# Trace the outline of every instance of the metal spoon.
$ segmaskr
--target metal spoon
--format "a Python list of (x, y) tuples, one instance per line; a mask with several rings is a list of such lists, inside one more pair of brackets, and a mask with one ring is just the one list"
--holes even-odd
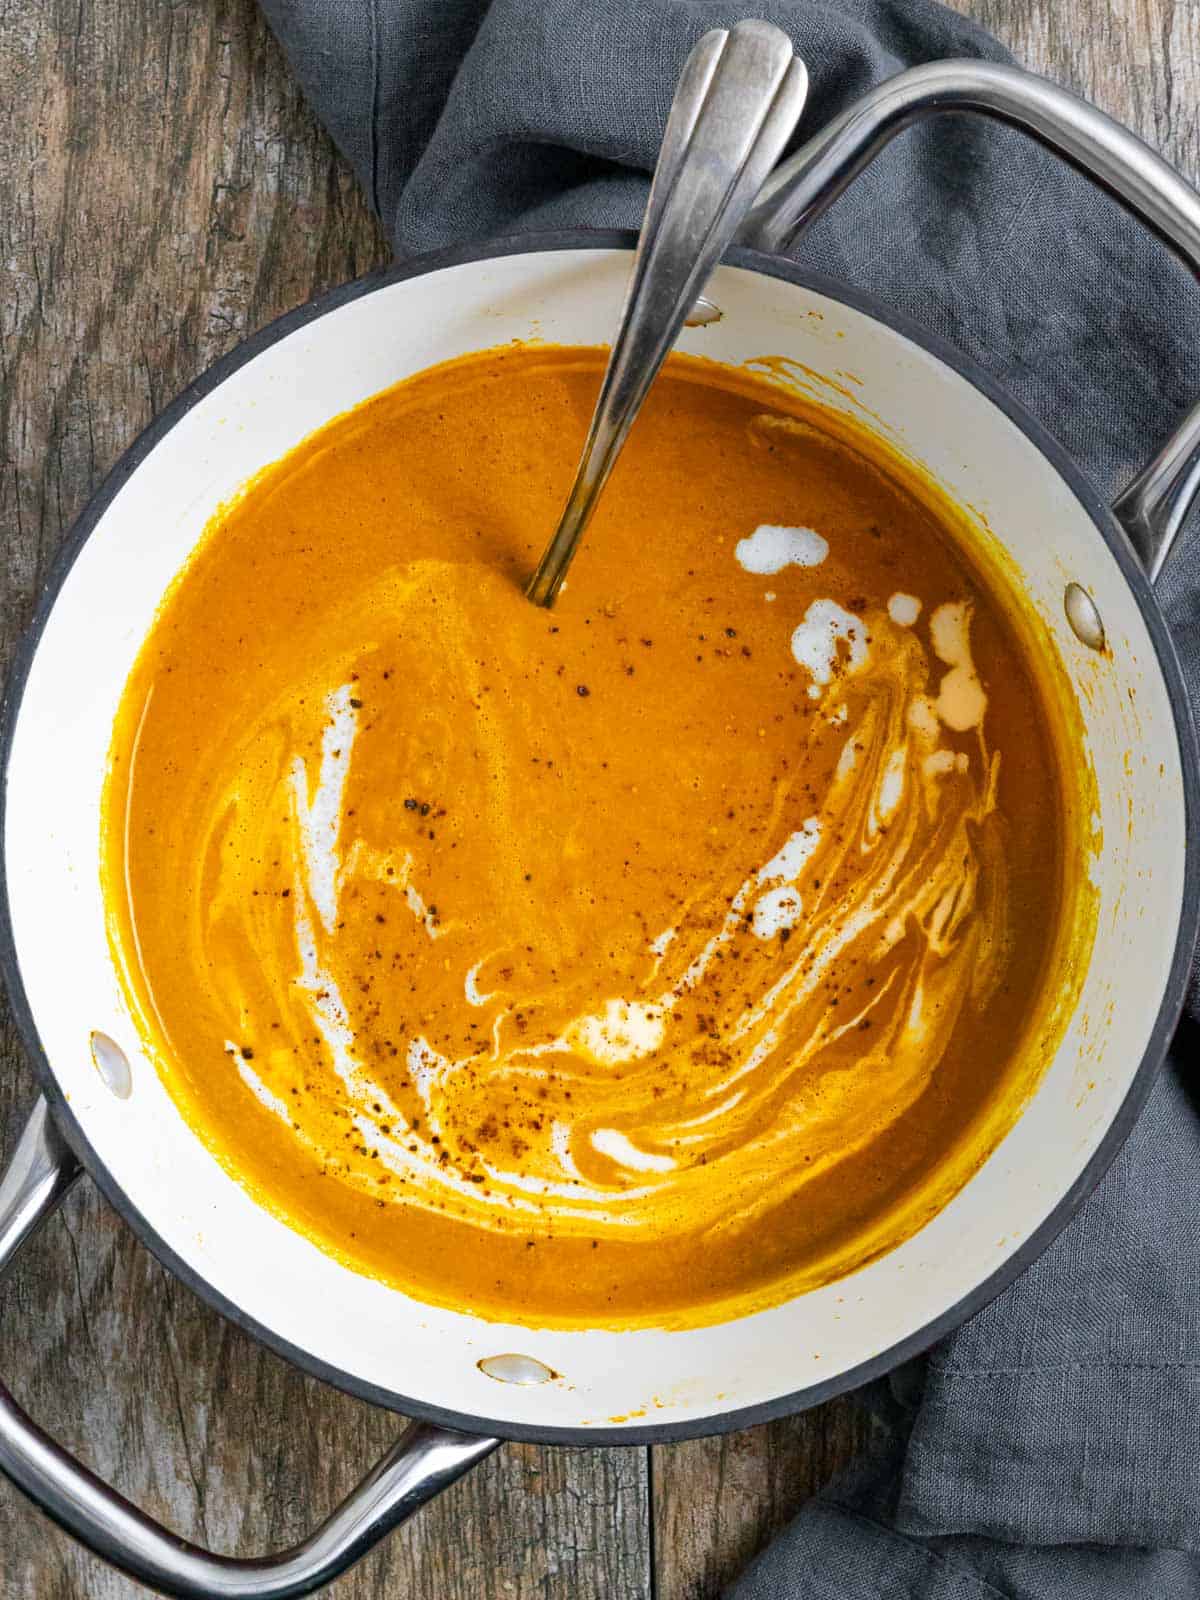
[(704, 34), (690, 54), (677, 87), (653, 181), (621, 319), (572, 490), (558, 526), (525, 592), (530, 601), (551, 606), (628, 432), (693, 303), (782, 154), (804, 108), (809, 79), (787, 36), (771, 24), (753, 20)]

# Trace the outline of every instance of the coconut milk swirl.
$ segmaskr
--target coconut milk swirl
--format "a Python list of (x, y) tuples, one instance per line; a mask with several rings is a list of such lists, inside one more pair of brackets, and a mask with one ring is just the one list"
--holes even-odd
[[(795, 757), (770, 799), (769, 839), (733, 873), (712, 879), (700, 860), (669, 926), (649, 926), (608, 993), (596, 991), (596, 967), (574, 949), (560, 908), (482, 924), (438, 897), (438, 807), (397, 792), (392, 807), (424, 846), (384, 848), (361, 832), (353, 784), (366, 710), (351, 676), (263, 724), (280, 743), (263, 796), (231, 795), (214, 828), (210, 895), (200, 938), (235, 944), (273, 994), (271, 1028), (258, 1027), (247, 1003), (227, 1050), (250, 1091), (307, 1145), (326, 1172), (380, 1200), (445, 1210), (479, 1226), (627, 1237), (743, 1224), (874, 1140), (925, 1091), (963, 1008), (982, 1005), (1003, 961), (1004, 865), (994, 805), (999, 761), (983, 739), (984, 693), (971, 662), (969, 606), (951, 601), (923, 617), (919, 598), (897, 593), (885, 608), (857, 615), (817, 592), (790, 635), (814, 710), (797, 723)], [(811, 530), (761, 527), (736, 546), (744, 570), (769, 575), (788, 563), (819, 568), (828, 546)], [(289, 886), (267, 904), (239, 890), (248, 861), (273, 861)], [(450, 1046), (435, 1024), (456, 1009), (460, 1022)]]

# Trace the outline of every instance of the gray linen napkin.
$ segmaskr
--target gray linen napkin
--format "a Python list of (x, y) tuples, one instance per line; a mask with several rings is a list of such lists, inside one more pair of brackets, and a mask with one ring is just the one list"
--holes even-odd
[[(734, 1588), (737, 1599), (952, 1600), (1200, 1596), (1200, 1220), (1200, 1130), (1186, 1070), (1200, 1052), (1200, 996), (1193, 985), (1193, 1006), (1141, 1121), (1100, 1189), (1039, 1263), (928, 1357), (872, 1388), (880, 1445), (871, 1461), (809, 1506)], [(262, 0), (303, 84), (359, 176), (402, 255), (461, 240), (573, 224), (637, 226), (680, 63), (703, 30), (755, 14), (784, 26), (808, 65), (814, 86), (802, 133), (811, 132), (870, 85), (922, 60), (958, 55), (1004, 58), (995, 40), (928, 0), (773, 0), (724, 5), (711, 0)], [(1019, 135), (971, 119), (933, 122), (899, 139), (803, 239), (799, 258), (869, 291), (955, 342), (1042, 419), (1107, 492), (1119, 487), (1200, 390), (1200, 291), (1170, 257), (1111, 202)], [(1173, 556), (1159, 591), (1200, 704), (1200, 540), (1194, 528)]]

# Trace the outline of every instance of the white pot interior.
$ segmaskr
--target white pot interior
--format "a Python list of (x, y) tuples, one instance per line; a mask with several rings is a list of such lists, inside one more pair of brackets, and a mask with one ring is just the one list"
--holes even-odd
[[(917, 1236), (849, 1278), (747, 1319), (692, 1332), (558, 1332), (497, 1325), (420, 1304), (337, 1263), (256, 1204), (187, 1127), (139, 1045), (110, 962), (98, 873), (99, 806), (110, 730), (125, 679), (163, 593), (220, 501), (334, 415), (429, 364), (515, 339), (586, 345), (611, 338), (630, 260), (621, 250), (525, 253), (444, 268), (364, 295), (290, 333), (240, 368), (171, 429), (114, 497), (67, 577), (32, 664), (13, 742), (8, 782), (5, 847), (12, 922), (22, 982), (49, 1063), (92, 1147), (131, 1202), (181, 1260), (257, 1323), (355, 1380), (496, 1425), (596, 1429), (622, 1422), (683, 1426), (831, 1380), (925, 1327), (1001, 1266), (1045, 1219), (1082, 1170), (1120, 1105), (1147, 1045), (1176, 942), (1185, 851), (1182, 767), (1168, 699), (1146, 627), (1115, 561), (1065, 482), (1006, 415), (959, 376), (902, 336), (833, 300), (776, 279), (723, 267), (707, 292), (724, 313), (720, 322), (684, 331), (681, 348), (731, 363), (782, 354), (824, 375), (855, 374), (846, 395), (817, 386), (826, 403), (867, 406), (898, 445), (980, 513), (1023, 570), (1029, 598), (1046, 621), (1076, 686), (1099, 790), (1104, 846), (1094, 865), (1100, 908), (1096, 947), (1081, 999), (1056, 1057), (1024, 1115), (969, 1184)], [(1062, 592), (1070, 578), (1083, 582), (1097, 602), (1113, 653), (1105, 660), (1079, 643), (1065, 623)], [(116, 1099), (93, 1066), (87, 1041), (95, 1028), (117, 1039), (133, 1061), (133, 1094)], [(563, 1376), (524, 1387), (486, 1377), (475, 1363), (504, 1351), (531, 1356)]]

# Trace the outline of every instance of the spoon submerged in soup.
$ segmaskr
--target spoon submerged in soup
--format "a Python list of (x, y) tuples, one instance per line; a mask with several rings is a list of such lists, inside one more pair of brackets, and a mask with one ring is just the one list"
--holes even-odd
[(706, 32), (691, 52), (677, 87), (655, 171), (621, 319), (573, 484), (554, 534), (527, 586), (527, 596), (540, 606), (552, 605), (625, 439), (650, 388), (708, 277), (733, 239), (782, 154), (805, 106), (808, 74), (782, 30), (759, 20), (746, 20), (731, 29)]

